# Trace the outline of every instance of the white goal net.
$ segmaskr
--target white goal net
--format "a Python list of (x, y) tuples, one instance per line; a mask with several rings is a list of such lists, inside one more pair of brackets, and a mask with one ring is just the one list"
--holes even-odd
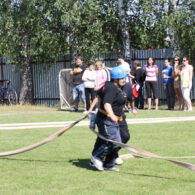
[[(69, 74), (72, 69), (61, 69), (59, 73), (59, 85), (60, 101), (60, 107), (61, 109), (65, 109), (70, 108), (73, 103), (73, 99), (72, 92), (73, 88), (72, 87), (72, 76), (69, 75), (71, 74)], [(108, 70), (106, 68), (105, 70), (107, 74), (108, 79), (106, 80), (110, 80), (110, 74)]]
[(62, 109), (66, 109), (72, 107), (70, 106), (73, 102), (72, 93), (72, 78), (69, 73), (72, 70), (70, 69), (61, 69), (59, 73), (59, 85), (60, 101), (60, 108)]

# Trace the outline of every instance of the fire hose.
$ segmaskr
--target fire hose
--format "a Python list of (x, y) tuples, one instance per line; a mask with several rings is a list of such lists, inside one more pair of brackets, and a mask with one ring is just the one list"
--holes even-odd
[[(95, 129), (91, 127), (93, 126), (90, 122), (90, 128), (92, 132), (102, 139), (108, 142), (110, 142), (119, 146), (122, 148), (123, 148), (134, 153), (149, 157), (150, 158), (165, 160), (176, 164), (189, 169), (195, 171), (195, 165), (179, 161), (174, 160), (164, 157), (160, 156), (150, 152), (142, 150), (126, 144), (119, 142), (113, 140), (107, 139), (99, 133), (95, 131)], [(59, 131), (40, 141), (28, 146), (23, 147), (18, 149), (4, 152), (0, 152), (0, 157), (13, 155), (21, 153), (32, 150), (55, 139), (60, 136), (65, 132), (72, 128), (74, 126), (81, 121), (87, 117), (88, 116), (83, 116), (83, 117), (72, 123), (67, 126), (66, 128), (62, 129)], [(92, 120), (91, 121), (92, 123)]]
[(147, 151), (142, 150), (126, 144), (123, 144), (123, 143), (108, 139), (107, 139), (103, 136), (97, 132), (93, 129), (91, 129), (93, 133), (94, 133), (100, 138), (108, 142), (110, 142), (119, 146), (122, 148), (126, 149), (134, 153), (139, 154), (152, 158), (165, 160), (176, 164), (189, 169), (195, 171), (195, 165), (183, 162), (170, 159), (163, 157)]
[(36, 148), (53, 140), (60, 136), (65, 132), (74, 126), (81, 121), (87, 117), (88, 116), (83, 116), (83, 117), (72, 123), (67, 126), (66, 128), (62, 129), (46, 138), (42, 140), (31, 145), (20, 148), (15, 150), (3, 152), (0, 152), (0, 157), (13, 155), (25, 152), (31, 150), (35, 149)]
[[(126, 144), (112, 140), (106, 138), (102, 135), (96, 131), (95, 130), (95, 116), (94, 114), (90, 114), (89, 116), (90, 120), (90, 127), (91, 131), (95, 134), (100, 138), (105, 141), (110, 142), (119, 146), (122, 148), (123, 148), (134, 153), (149, 157), (151, 158), (165, 160), (176, 164), (189, 169), (195, 171), (195, 165), (179, 161), (174, 160), (164, 157), (160, 156), (150, 152), (142, 150)], [(142, 156), (137, 156), (140, 157)]]

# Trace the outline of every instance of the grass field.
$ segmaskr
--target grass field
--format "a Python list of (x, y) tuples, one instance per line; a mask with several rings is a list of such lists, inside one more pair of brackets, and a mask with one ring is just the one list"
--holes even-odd
[[(69, 110), (67, 110), (61, 111), (59, 108), (42, 106), (22, 106), (16, 105), (18, 106), (6, 106), (0, 107), (0, 124), (9, 123), (39, 122), (64, 121), (69, 121), (73, 120), (82, 116), (82, 109), (80, 109), (78, 113), (74, 113)], [(170, 117), (195, 116), (195, 106), (192, 112), (178, 111), (169, 111), (165, 110), (164, 111), (165, 107), (159, 107), (161, 108), (157, 111), (153, 110), (150, 111), (146, 110), (139, 110), (138, 114), (135, 118), (151, 118), (166, 117)], [(130, 113), (126, 113), (128, 119), (129, 118), (134, 118), (134, 116)]]
[[(120, 172), (111, 172), (107, 171), (99, 172), (89, 166), (91, 153), (96, 137), (87, 127), (73, 127), (62, 136), (53, 141), (34, 150), (18, 155), (0, 158), (0, 194), (6, 195), (19, 194), (39, 194), (50, 195), (57, 194), (90, 195), (95, 194), (99, 195), (116, 194), (126, 195), (133, 194), (158, 194), (167, 195), (179, 194), (192, 195), (195, 191), (195, 172), (186, 169), (166, 161), (153, 159), (127, 159), (122, 166), (116, 166), (120, 168)], [(187, 122), (179, 122), (130, 125), (131, 141), (127, 144), (164, 156), (195, 156), (195, 121), (189, 121)], [(21, 107), (6, 107), (0, 108), (0, 123), (37, 122), (73, 121), (81, 117), (83, 113), (72, 113), (65, 111), (60, 111), (56, 108), (40, 107), (33, 106)], [(11, 150), (25, 146), (41, 140), (46, 137), (59, 130), (59, 128), (43, 128), (36, 129), (5, 131), (0, 131), (0, 152)], [(144, 110), (139, 112), (138, 118), (142, 118), (189, 116), (195, 116), (195, 112), (167, 111), (162, 110), (156, 111), (150, 111)], [(180, 159), (178, 160), (195, 164), (195, 159)], [(128, 153), (129, 152), (121, 149), (120, 154)], [(132, 114), (127, 114), (127, 118), (132, 118)]]

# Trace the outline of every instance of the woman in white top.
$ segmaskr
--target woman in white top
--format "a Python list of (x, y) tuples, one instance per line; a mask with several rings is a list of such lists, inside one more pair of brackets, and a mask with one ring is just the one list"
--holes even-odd
[[(84, 71), (82, 78), (82, 79), (84, 82), (85, 91), (86, 103), (86, 109), (89, 110), (90, 106), (90, 101), (92, 102), (94, 100), (95, 96), (95, 90), (94, 92), (95, 85), (96, 75), (96, 71), (94, 69), (94, 62), (90, 61), (88, 64), (88, 68)], [(95, 106), (94, 109), (95, 111)]]
[(183, 65), (180, 73), (181, 83), (181, 88), (183, 97), (186, 104), (187, 108), (188, 111), (192, 111), (192, 105), (190, 97), (190, 91), (192, 87), (193, 71), (193, 66), (189, 64), (190, 60), (188, 57), (183, 57)]
[(128, 83), (132, 83), (131, 80), (132, 76), (133, 77), (130, 72), (131, 72), (130, 65), (124, 60), (124, 56), (123, 55), (119, 55), (117, 58), (117, 62), (119, 63), (119, 67), (123, 68), (125, 71), (127, 75), (125, 79), (126, 82)]

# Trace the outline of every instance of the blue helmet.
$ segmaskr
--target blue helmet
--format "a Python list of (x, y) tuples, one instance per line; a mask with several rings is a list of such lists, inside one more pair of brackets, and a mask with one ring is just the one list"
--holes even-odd
[(111, 77), (111, 79), (118, 79), (125, 78), (126, 77), (126, 73), (124, 69), (118, 66), (116, 67), (115, 67), (110, 71)]

